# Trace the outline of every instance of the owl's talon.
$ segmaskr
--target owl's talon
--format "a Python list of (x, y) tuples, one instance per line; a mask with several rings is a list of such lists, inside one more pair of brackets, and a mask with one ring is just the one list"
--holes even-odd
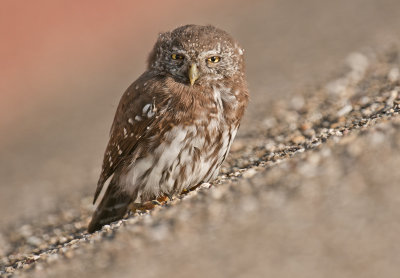
[(161, 206), (165, 204), (167, 202), (168, 198), (167, 196), (161, 196), (154, 200), (143, 202), (145, 203), (132, 203), (129, 205), (129, 209), (133, 212), (138, 211), (145, 211), (154, 209), (155, 206)]
[(161, 205), (165, 204), (168, 200), (169, 198), (170, 202), (172, 200), (170, 196), (161, 196), (157, 198), (156, 201), (157, 201), (159, 205)]
[(140, 203), (132, 203), (129, 207), (130, 210), (134, 212), (138, 211), (142, 211), (151, 210), (155, 207), (156, 203), (155, 205), (152, 201), (146, 201), (148, 202)]

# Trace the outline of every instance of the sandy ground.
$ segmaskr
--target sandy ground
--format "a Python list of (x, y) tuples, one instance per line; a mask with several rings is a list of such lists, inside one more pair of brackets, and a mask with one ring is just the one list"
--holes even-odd
[[(74, 92), (43, 104), (28, 117), (10, 129), (11, 135), (3, 141), (0, 151), (0, 173), (2, 180), (0, 191), (1, 230), (0, 239), (1, 275), (31, 277), (106, 277), (110, 275), (152, 277), (160, 276), (263, 277), (396, 277), (400, 270), (398, 235), (400, 231), (398, 172), (400, 143), (399, 98), (399, 47), (395, 44), (400, 24), (400, 4), (396, 1), (309, 1), (258, 1), (227, 6), (219, 3), (217, 11), (188, 12), (184, 21), (213, 23), (231, 32), (246, 49), (247, 71), (251, 92), (251, 103), (232, 151), (218, 180), (212, 186), (208, 185), (148, 212), (133, 215), (92, 235), (85, 234), (85, 228), (92, 210), (91, 201), (109, 128), (120, 94), (143, 69), (133, 68), (124, 60), (117, 62), (118, 70), (101, 69), (109, 78), (92, 78), (86, 83), (81, 80), (67, 89)], [(182, 23), (176, 18), (159, 26), (159, 30)], [(150, 40), (144, 42), (143, 52), (153, 44)]]

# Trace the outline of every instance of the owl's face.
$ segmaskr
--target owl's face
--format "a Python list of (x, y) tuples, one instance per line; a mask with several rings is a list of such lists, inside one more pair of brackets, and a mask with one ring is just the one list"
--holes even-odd
[(235, 75), (243, 72), (243, 51), (229, 34), (212, 26), (187, 25), (166, 33), (161, 34), (149, 58), (149, 67), (161, 73), (172, 77), (178, 82), (189, 85), (206, 85), (213, 81), (229, 78)]

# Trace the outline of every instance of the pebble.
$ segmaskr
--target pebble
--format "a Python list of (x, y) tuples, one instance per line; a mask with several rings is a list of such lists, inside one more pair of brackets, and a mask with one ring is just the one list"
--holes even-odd
[(390, 93), (390, 95), (386, 102), (386, 105), (391, 106), (393, 106), (394, 102), (397, 99), (398, 95), (398, 91), (400, 90), (396, 89), (394, 91), (393, 89)]
[(395, 67), (391, 69), (388, 74), (388, 78), (390, 82), (394, 83), (399, 80), (400, 75), (400, 71), (398, 67)]
[(67, 250), (64, 254), (65, 257), (70, 259), (74, 256), (74, 252), (71, 250)]
[(270, 129), (276, 126), (277, 125), (277, 121), (275, 117), (269, 117), (264, 119), (263, 124), (265, 128)]
[(224, 194), (220, 186), (218, 187), (213, 187), (211, 190), (211, 195), (214, 199), (218, 200), (221, 199)]
[(298, 136), (294, 136), (291, 140), (294, 144), (300, 144), (304, 142), (305, 142), (305, 137), (301, 135), (296, 135)]
[(47, 257), (47, 262), (51, 263), (57, 261), (59, 257), (59, 255), (57, 254), (52, 254)]
[(290, 102), (291, 106), (294, 110), (298, 110), (302, 109), (305, 104), (305, 102), (304, 97), (300, 95), (295, 95), (297, 96), (292, 97)]
[(231, 150), (229, 151), (233, 152), (237, 152), (240, 151), (245, 148), (246, 145), (244, 141), (240, 140), (236, 140), (232, 143)]
[(352, 111), (353, 107), (349, 104), (345, 106), (337, 112), (337, 116), (340, 117), (345, 115)]
[(211, 186), (211, 184), (209, 183), (202, 183), (200, 187), (202, 188), (209, 189)]
[(35, 236), (31, 236), (27, 238), (27, 243), (34, 246), (38, 246), (42, 244), (43, 242), (42, 240)]
[(245, 179), (253, 177), (257, 172), (254, 168), (251, 168), (249, 169), (242, 174), (243, 178), (245, 178)]
[(9, 266), (7, 267), (5, 267), (5, 271), (9, 273), (11, 273), (15, 272), (15, 269), (13, 267)]
[(151, 238), (157, 241), (161, 241), (167, 238), (167, 237), (169, 233), (169, 229), (167, 225), (165, 224), (160, 224), (160, 223), (156, 225), (153, 225), (150, 231), (151, 231)]

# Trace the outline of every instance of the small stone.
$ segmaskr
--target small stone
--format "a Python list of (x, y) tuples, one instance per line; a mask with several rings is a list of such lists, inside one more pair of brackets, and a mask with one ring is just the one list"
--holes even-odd
[(298, 136), (294, 136), (291, 140), (294, 144), (300, 144), (304, 142), (305, 141), (305, 137), (301, 135), (296, 135)]
[(52, 254), (47, 257), (47, 262), (51, 263), (56, 261), (59, 257), (59, 255), (57, 254)]
[(165, 240), (164, 239), (168, 237), (169, 231), (169, 227), (165, 224), (156, 224), (158, 225), (154, 225), (150, 231), (151, 231), (152, 238), (157, 241)]
[(251, 168), (249, 169), (242, 174), (243, 178), (250, 178), (254, 176), (257, 172), (254, 168)]
[(295, 110), (301, 110), (299, 109), (303, 108), (303, 107), (305, 103), (305, 101), (303, 97), (304, 96), (297, 95), (299, 96), (296, 96), (292, 97), (290, 103), (291, 107)]
[(360, 102), (360, 105), (365, 105), (369, 103), (370, 102), (370, 98), (368, 96), (365, 96), (361, 97), (361, 98), (359, 102)]
[(32, 267), (32, 264), (25, 264), (21, 267), (25, 270), (26, 270)]
[(15, 272), (15, 269), (13, 267), (9, 266), (5, 268), (5, 270), (7, 273), (11, 273)]
[(219, 199), (223, 196), (223, 193), (220, 187), (214, 187), (212, 191), (211, 189), (211, 194), (213, 198), (218, 200)]
[(265, 128), (269, 129), (274, 127), (275, 125), (276, 127), (277, 121), (274, 117), (268, 117), (270, 118), (265, 118), (263, 122), (263, 124), (265, 127)]
[(337, 116), (341, 117), (342, 116), (346, 115), (347, 114), (353, 110), (353, 107), (349, 104), (347, 105), (346, 105), (337, 112)]
[(398, 67), (395, 67), (393, 68), (389, 71), (388, 76), (389, 81), (393, 83), (397, 81), (399, 79), (400, 75), (400, 71)]
[(243, 198), (240, 203), (241, 209), (246, 212), (251, 212), (258, 208), (258, 200), (256, 198), (248, 196)]
[(30, 236), (29, 238), (28, 236), (27, 243), (34, 246), (38, 246), (42, 244), (44, 242), (41, 239), (35, 236)]
[(311, 123), (307, 122), (305, 123), (303, 123), (300, 127), (301, 130), (304, 131), (310, 129), (311, 129), (312, 126)]
[(390, 94), (389, 98), (386, 101), (386, 105), (391, 106), (393, 106), (395, 100), (397, 99), (398, 95), (398, 90), (394, 89), (396, 90), (392, 90), (390, 93)]
[(206, 188), (207, 189), (211, 187), (211, 184), (209, 183), (202, 183), (200, 187), (202, 188)]
[(26, 224), (27, 225), (23, 225), (20, 229), (19, 231), (24, 237), (28, 237), (31, 236), (33, 232), (32, 231), (32, 227), (30, 225)]
[(303, 134), (308, 137), (310, 138), (314, 137), (316, 133), (314, 129), (308, 129), (304, 131)]
[(73, 257), (73, 251), (71, 250), (69, 250), (65, 252), (64, 255), (65, 257), (70, 259), (71, 258)]
[(68, 243), (71, 245), (75, 244), (79, 242), (79, 239), (75, 239), (73, 240), (72, 240)]
[(235, 140), (232, 144), (230, 151), (232, 152), (236, 152), (242, 150), (247, 145), (243, 142), (245, 141), (239, 140)]
[(364, 75), (367, 69), (369, 64), (369, 60), (368, 59), (364, 54), (357, 52), (353, 53), (351, 53), (346, 59), (347, 64), (351, 67), (351, 71), (348, 75), (348, 78), (353, 82), (358, 82)]
[(237, 177), (241, 175), (242, 174), (238, 171), (237, 171), (233, 173), (232, 176)]
[(363, 150), (363, 147), (359, 144), (352, 144), (347, 147), (348, 154), (349, 153), (351, 156), (356, 157), (357, 157), (362, 154)]

